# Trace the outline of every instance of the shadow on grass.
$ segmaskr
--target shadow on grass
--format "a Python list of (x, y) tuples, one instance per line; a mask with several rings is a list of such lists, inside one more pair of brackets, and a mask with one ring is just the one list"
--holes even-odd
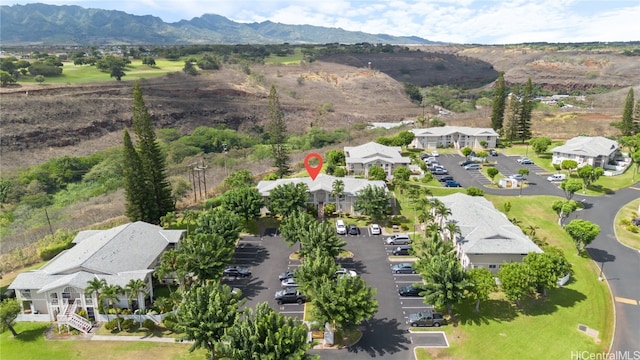
[(364, 322), (362, 331), (363, 335), (359, 342), (347, 348), (350, 353), (358, 353), (363, 352), (367, 354), (371, 357), (383, 357), (388, 354), (392, 354), (401, 351), (407, 350), (411, 344), (407, 330), (402, 328), (402, 324), (395, 319), (390, 320), (386, 318), (380, 319), (377, 318)]
[(602, 185), (598, 185), (590, 184), (587, 189), (591, 191), (595, 192), (599, 194), (604, 194), (611, 195), (615, 194), (615, 191), (609, 188), (603, 187)]
[(553, 313), (560, 307), (566, 308), (575, 306), (578, 303), (586, 300), (587, 298), (584, 294), (573, 289), (563, 287), (548, 290), (547, 297), (535, 298), (527, 299), (521, 302), (521, 309), (522, 313), (535, 316), (538, 315), (545, 315)]
[[(19, 332), (17, 336), (12, 338), (24, 342), (34, 342), (40, 340), (44, 335), (48, 328), (48, 326), (44, 326), (38, 328), (20, 331), (19, 328), (15, 330)], [(15, 329), (15, 324), (14, 327)]]
[(517, 310), (513, 304), (506, 300), (500, 299), (491, 299), (480, 303), (480, 311), (475, 313), (475, 302), (471, 303), (465, 303), (459, 307), (459, 313), (455, 314), (452, 320), (453, 326), (473, 324), (474, 325), (486, 325), (492, 322), (497, 322), (499, 323), (513, 321), (517, 316)]

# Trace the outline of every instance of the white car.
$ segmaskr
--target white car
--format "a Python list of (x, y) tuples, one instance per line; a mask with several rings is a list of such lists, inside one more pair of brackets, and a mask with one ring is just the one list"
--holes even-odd
[(295, 288), (299, 286), (295, 279), (293, 278), (289, 278), (287, 279), (286, 279), (281, 282), (281, 286), (284, 288)]
[(345, 268), (340, 268), (335, 273), (337, 277), (341, 277), (345, 276), (352, 277), (356, 277), (357, 275), (357, 273), (353, 270), (349, 270)]
[(381, 235), (381, 227), (377, 224), (371, 224), (370, 229), (371, 235)]
[(439, 155), (438, 151), (435, 151), (435, 150), (431, 152), (431, 156), (435, 157), (439, 157)]
[(525, 179), (524, 175), (520, 174), (515, 174), (508, 176), (512, 179), (520, 181), (525, 180)]

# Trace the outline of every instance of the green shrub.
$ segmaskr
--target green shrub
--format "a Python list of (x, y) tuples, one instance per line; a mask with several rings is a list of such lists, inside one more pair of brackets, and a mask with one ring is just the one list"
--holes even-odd
[(628, 219), (622, 219), (621, 222), (622, 225), (626, 227), (630, 226), (631, 225), (631, 221)]
[(557, 171), (561, 170), (561, 168), (560, 164), (553, 164), (554, 169)]
[(640, 227), (633, 225), (628, 225), (627, 227), (626, 225), (626, 230), (630, 232), (635, 234), (640, 232)]
[(336, 208), (336, 204), (334, 203), (329, 203), (324, 206), (324, 214), (327, 216), (332, 216), (335, 214)]
[(472, 196), (484, 196), (485, 193), (484, 192), (482, 189), (472, 186), (468, 188), (467, 187), (466, 193), (467, 195)]
[(121, 328), (125, 331), (130, 331), (136, 327), (136, 324), (134, 320), (132, 319), (126, 319), (121, 322)]
[(40, 249), (39, 252), (39, 256), (42, 260), (46, 261), (51, 259), (63, 251), (70, 248), (72, 244), (70, 242), (68, 243), (63, 243), (53, 244)]
[(173, 313), (168, 313), (164, 318), (162, 322), (165, 328), (171, 331), (175, 332), (178, 330), (177, 327), (178, 323), (177, 316)]
[(150, 331), (154, 330), (156, 325), (153, 320), (149, 319), (145, 319), (142, 324), (143, 327)]
[(222, 202), (223, 196), (216, 196), (218, 197), (207, 199), (204, 204), (205, 205), (203, 205), (205, 209), (212, 209), (221, 206)]
[(118, 323), (118, 319), (113, 319), (104, 324), (105, 329), (109, 330), (113, 330), (118, 328), (117, 321)]

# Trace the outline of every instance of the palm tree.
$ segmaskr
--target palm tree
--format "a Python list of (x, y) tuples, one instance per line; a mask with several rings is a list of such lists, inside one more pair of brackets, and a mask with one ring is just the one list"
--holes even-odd
[(454, 242), (454, 240), (455, 234), (459, 234), (460, 233), (460, 229), (458, 225), (453, 221), (448, 221), (445, 227), (446, 231), (447, 229), (449, 240), (453, 242)]
[(102, 313), (103, 311), (101, 297), (101, 292), (107, 285), (106, 280), (97, 278), (95, 278), (87, 282), (87, 285), (84, 292), (93, 295), (95, 292), (96, 296), (95, 298), (98, 302), (98, 313)]
[(344, 183), (342, 180), (338, 179), (333, 182), (332, 187), (331, 195), (335, 197), (336, 199), (336, 209), (339, 214), (340, 214), (340, 197), (343, 196), (344, 192)]
[(139, 294), (142, 293), (146, 296), (147, 292), (146, 289), (147, 283), (139, 279), (131, 279), (125, 287), (125, 291), (129, 293), (128, 300), (131, 305), (131, 308), (133, 308), (133, 300), (138, 298)]
[(535, 238), (536, 236), (536, 230), (540, 228), (539, 227), (534, 225), (531, 225), (531, 224), (527, 226), (526, 231), (531, 238)]
[(434, 214), (438, 220), (440, 228), (443, 228), (444, 224), (444, 222), (448, 216), (452, 215), (451, 211), (441, 200), (437, 199), (433, 199), (432, 202), (432, 207), (434, 211)]
[(190, 230), (192, 223), (196, 222), (199, 216), (199, 215), (196, 211), (190, 210), (186, 210), (183, 212), (182, 225), (186, 225), (187, 234), (185, 235), (189, 236)]
[[(109, 285), (105, 283), (105, 285), (102, 291), (100, 302), (106, 300), (109, 304), (109, 308), (113, 308), (117, 317), (118, 321), (117, 323), (119, 331), (121, 331), (121, 327), (119, 319), (119, 314), (118, 309), (116, 304), (119, 300), (118, 295), (122, 293), (122, 288), (117, 285)], [(109, 321), (109, 311), (107, 311), (107, 318)]]

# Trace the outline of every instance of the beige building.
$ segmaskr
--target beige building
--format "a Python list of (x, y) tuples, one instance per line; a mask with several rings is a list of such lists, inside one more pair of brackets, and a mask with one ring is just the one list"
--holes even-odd
[(431, 149), (453, 147), (458, 150), (465, 147), (476, 148), (483, 148), (482, 142), (486, 142), (484, 148), (495, 148), (498, 140), (499, 136), (492, 128), (480, 128), (453, 126), (445, 126), (443, 127), (437, 127), (417, 129), (410, 130), (414, 133), (415, 137), (410, 146), (419, 149)]
[(553, 156), (552, 159), (552, 164), (556, 164), (560, 165), (564, 160), (573, 160), (577, 162), (579, 167), (586, 165), (590, 165), (594, 167), (598, 167), (605, 168), (610, 162), (614, 161), (618, 153), (618, 142), (599, 136), (593, 137), (579, 136), (568, 140), (565, 144), (552, 149)]
[(464, 269), (479, 268), (487, 268), (495, 274), (503, 263), (514, 262), (520, 262), (530, 252), (542, 253), (541, 249), (515, 225), (510, 222), (506, 216), (495, 208), (492, 203), (483, 197), (475, 197), (460, 193), (450, 195), (438, 198), (451, 210), (451, 215), (445, 220), (454, 222), (459, 228), (459, 233), (454, 235), (454, 243), (458, 257)]
[(410, 158), (401, 156), (401, 147), (392, 147), (383, 145), (373, 142), (354, 147), (344, 147), (345, 158), (347, 169), (349, 175), (368, 177), (369, 168), (374, 165), (378, 165), (384, 169), (388, 177), (392, 176), (394, 169), (401, 166), (408, 166), (411, 162)]

